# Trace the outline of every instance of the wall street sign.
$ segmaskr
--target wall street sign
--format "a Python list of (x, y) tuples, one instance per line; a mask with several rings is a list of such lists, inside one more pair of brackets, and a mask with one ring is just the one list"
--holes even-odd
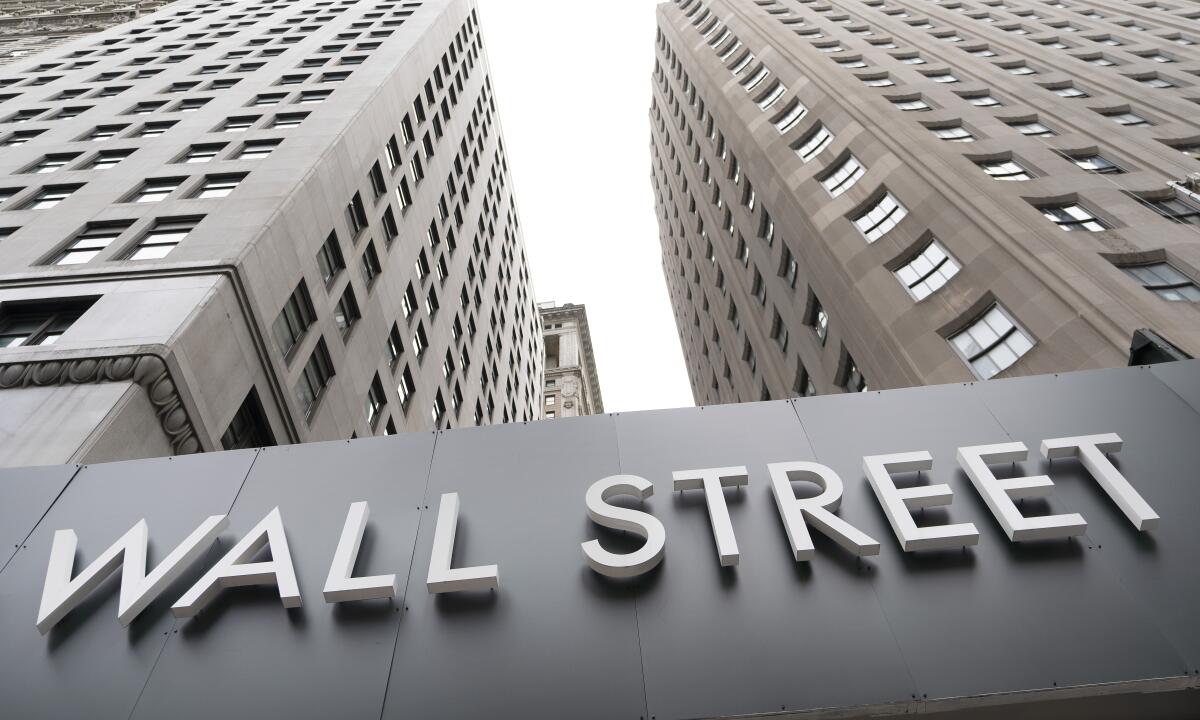
[(364, 717), (681, 718), (867, 712), (898, 715), (1009, 702), (1030, 713), (1049, 701), (1081, 703), (1106, 693), (1105, 702), (1156, 702), (1194, 716), (1200, 665), (1199, 574), (1194, 571), (1200, 501), (1200, 362), (792, 401), (629, 414), (82, 467), (0, 470), (0, 563), (0, 698), (9, 717)]

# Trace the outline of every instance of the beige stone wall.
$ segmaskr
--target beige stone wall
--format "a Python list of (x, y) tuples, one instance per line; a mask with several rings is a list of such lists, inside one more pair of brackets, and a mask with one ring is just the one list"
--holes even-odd
[[(1185, 7), (1150, 9), (1125, 3), (1071, 1), (1067, 10), (1032, 0), (1005, 0), (1003, 8), (972, 2), (918, 2), (696, 0), (661, 6), (651, 122), (663, 259), (697, 402), (730, 402), (800, 394), (807, 378), (819, 393), (842, 391), (852, 361), (872, 389), (971, 380), (977, 377), (947, 339), (997, 301), (1037, 344), (1002, 375), (1032, 374), (1125, 364), (1133, 331), (1149, 327), (1189, 354), (1200, 352), (1200, 304), (1163, 300), (1134, 281), (1116, 263), (1165, 259), (1194, 280), (1200, 267), (1199, 228), (1165, 219), (1136, 197), (1163, 198), (1169, 182), (1200, 171), (1200, 161), (1178, 148), (1200, 140), (1194, 82), (1200, 70), (1200, 43), (1200, 27)], [(928, 244), (935, 237), (962, 268), (944, 287), (918, 303), (892, 272)], [(908, 216), (871, 244), (851, 221), (886, 191), (898, 198)], [(1041, 204), (1079, 202), (1109, 225), (1103, 232), (1065, 232), (1041, 214)], [(820, 182), (851, 154), (866, 170), (848, 190), (833, 198)], [(1126, 170), (1120, 174), (1087, 173), (1065, 155), (1098, 152)], [(1017, 161), (1033, 178), (1022, 182), (995, 181), (978, 163)], [(805, 162), (795, 150), (822, 125), (835, 137), (821, 152)], [(821, 344), (810, 324), (816, 299), (829, 315), (829, 333)], [(975, 143), (948, 142), (932, 131), (957, 124), (974, 134)], [(1056, 133), (1048, 138), (1023, 135), (1011, 123), (1039, 121)], [(781, 132), (776, 125), (794, 100), (807, 109), (802, 118)], [(766, 112), (756, 102), (776, 79), (787, 89)], [(1153, 124), (1124, 127), (1105, 114), (1130, 110)], [(748, 93), (742, 83), (762, 63), (769, 77)], [(797, 260), (794, 286), (780, 270), (787, 252)], [(746, 49), (755, 57), (740, 76), (730, 70)], [(1056, 91), (1071, 83), (1089, 97), (1065, 98)], [(920, 99), (928, 111), (904, 111), (895, 103)], [(762, 236), (765, 214), (775, 222), (773, 242)], [(1001, 104), (981, 107), (970, 99), (987, 93)], [(1155, 87), (1143, 81), (1153, 76), (1178, 87)], [(1009, 70), (1020, 63), (1036, 71), (1018, 76)], [(736, 42), (743, 45), (724, 62), (719, 56)], [(1087, 62), (1097, 56), (1112, 60), (1113, 67)], [(885, 76), (890, 86), (867, 85)], [(1093, 8), (1103, 19), (1080, 14)]]

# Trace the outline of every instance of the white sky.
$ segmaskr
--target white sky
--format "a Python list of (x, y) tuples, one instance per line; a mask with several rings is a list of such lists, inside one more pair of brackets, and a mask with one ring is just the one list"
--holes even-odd
[(521, 223), (538, 300), (586, 304), (605, 408), (609, 412), (693, 405), (663, 273), (651, 180), (649, 119), (654, 46), (656, 0), (608, 0), (600, 4), (575, 0), (477, 0)]

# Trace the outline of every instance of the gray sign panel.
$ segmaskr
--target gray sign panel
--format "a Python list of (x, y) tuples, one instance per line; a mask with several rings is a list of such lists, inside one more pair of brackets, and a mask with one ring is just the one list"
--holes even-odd
[[(1086, 716), (1115, 710), (1159, 717), (1196, 717), (1200, 660), (1200, 622), (1196, 619), (1200, 444), (1200, 362), (789, 401), (617, 415), (94, 466), (0, 472), (0, 539), (13, 545), (0, 576), (0, 700), (8, 717), (581, 718), (644, 720), (874, 711), (896, 714), (1018, 702), (1030, 717)], [(208, 515), (227, 513), (230, 523), (213, 548), (126, 629), (117, 622), (118, 572), (44, 637), (34, 628), (54, 532), (68, 527), (78, 533), (77, 574), (142, 517), (149, 523), (152, 568)], [(880, 554), (859, 559), (814, 530), (815, 558), (796, 563), (770, 489), (769, 463), (822, 462), (845, 484), (838, 516), (881, 543)], [(1055, 483), (1051, 497), (1021, 501), (1024, 515), (1078, 512), (1087, 520), (1086, 534), (1069, 540), (1011, 542), (955, 458), (960, 446), (1025, 442), (1029, 460), (991, 468), (1000, 478), (1045, 474)], [(281, 512), (304, 606), (285, 610), (275, 588), (229, 588), (194, 619), (175, 619), (168, 606), (276, 506)], [(895, 475), (897, 486), (945, 483), (954, 492), (951, 506), (914, 512), (918, 525), (973, 522), (980, 542), (966, 549), (904, 553), (863, 471), (863, 456), (919, 450), (933, 454), (931, 471)], [(616, 553), (641, 547), (636, 535), (601, 528), (588, 519), (583, 496), (594, 482), (618, 473), (645, 477), (656, 490), (646, 501), (615, 497), (610, 504), (652, 512), (666, 530), (665, 560), (638, 579), (610, 580), (588, 568), (580, 544), (594, 538)], [(1078, 460), (1041, 458), (1043, 439), (1117, 432), (1125, 446), (1109, 457), (1162, 518), (1154, 530), (1140, 533)], [(351, 502), (368, 501), (370, 516), (355, 575), (396, 574), (396, 598), (331, 604), (321, 594)], [(499, 565), (499, 589), (434, 595), (425, 587), (442, 494), (457, 493), (461, 504), (453, 566)], [(736, 567), (721, 566), (703, 490), (672, 491), (675, 471), (744, 466), (749, 484), (723, 491), (741, 558)], [(1168, 692), (1096, 701), (1096, 695), (1145, 690)], [(800, 498), (815, 489), (795, 482)]]

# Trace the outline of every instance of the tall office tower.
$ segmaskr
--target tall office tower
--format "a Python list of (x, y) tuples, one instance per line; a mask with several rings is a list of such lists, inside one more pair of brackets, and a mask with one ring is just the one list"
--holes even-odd
[(542, 341), (474, 6), (467, 0), (202, 0), (174, 4), (144, 19), (61, 46), (0, 78), (6, 99), (0, 122), (0, 465), (83, 462), (532, 419), (541, 416)]
[(1200, 171), (1199, 27), (1195, 5), (1174, 0), (1132, 3), (1106, 0), (686, 0), (660, 6), (652, 111), (653, 182), (657, 193), (664, 264), (696, 401), (710, 403), (961, 381), (1119, 365), (1133, 362), (1200, 354), (1200, 201), (1187, 177)]
[(570, 303), (560, 306), (553, 303), (540, 303), (539, 307), (545, 348), (543, 418), (569, 417), (602, 414), (604, 410), (585, 306)]
[(167, 4), (170, 0), (19, 0), (3, 0), (0, 4), (0, 66), (29, 55), (57, 46), (82, 34), (92, 33), (132, 20)]

